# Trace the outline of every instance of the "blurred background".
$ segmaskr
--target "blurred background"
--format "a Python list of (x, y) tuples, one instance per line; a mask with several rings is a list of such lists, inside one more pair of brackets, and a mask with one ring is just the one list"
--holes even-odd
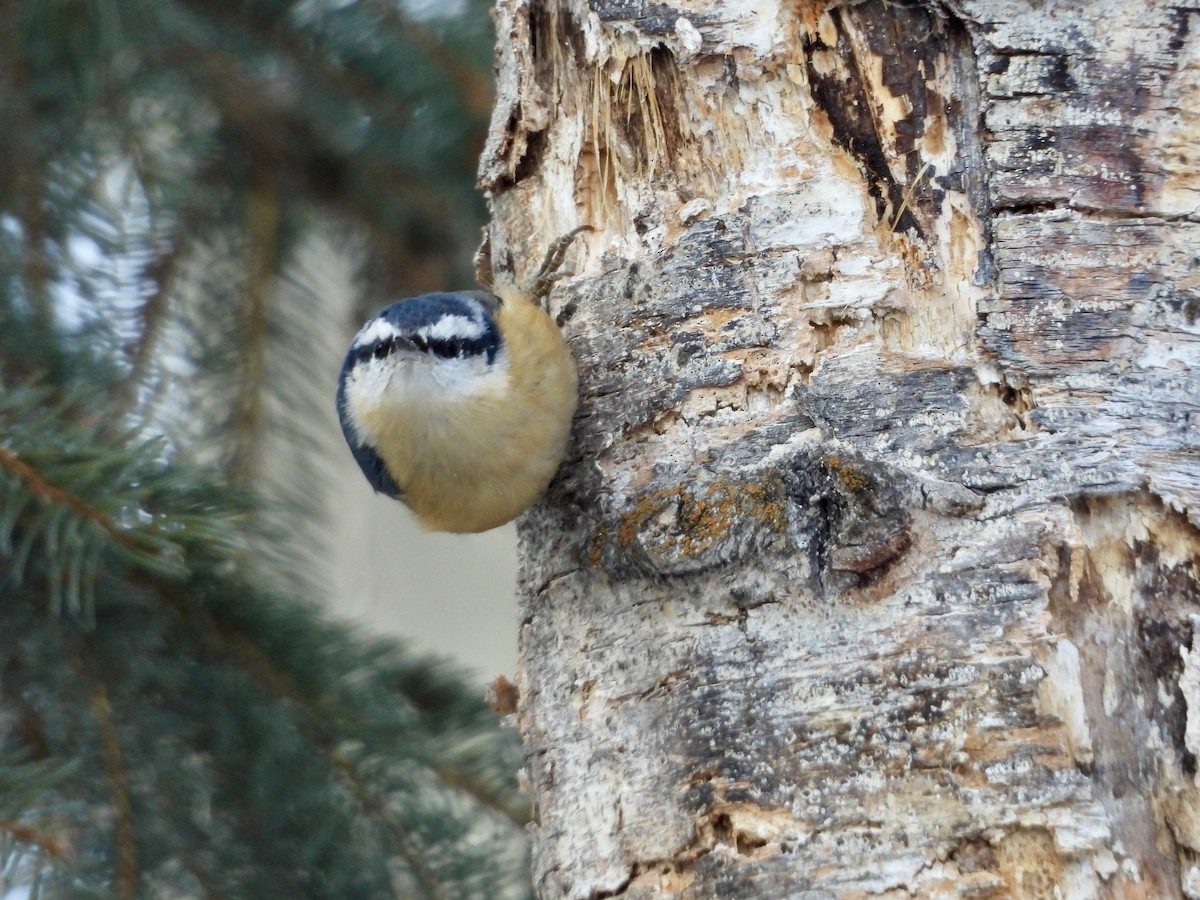
[(527, 897), (523, 836), (529, 803), (516, 792), (517, 740), (481, 702), (485, 681), (515, 668), (514, 531), (466, 537), (422, 534), (398, 503), (373, 494), (344, 447), (332, 402), (341, 358), (359, 324), (390, 301), (427, 290), (468, 288), (486, 211), (473, 182), (491, 108), (492, 23), (483, 0), (0, 0), (0, 576), (0, 897), (83, 896)]

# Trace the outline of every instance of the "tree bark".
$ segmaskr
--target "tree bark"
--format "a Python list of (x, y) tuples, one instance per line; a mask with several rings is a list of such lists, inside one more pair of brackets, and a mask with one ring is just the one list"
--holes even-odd
[(1200, 661), (1198, 384), (1190, 369), (1200, 356), (1200, 7), (1177, 3), (964, 0), (944, 3), (591, 0), (501, 0), (497, 9), (499, 97), (480, 173), (492, 206), (491, 271), (528, 281), (548, 241), (583, 222), (595, 226), (551, 301), (581, 367), (581, 402), (573, 452), (546, 500), (522, 520), (520, 725), (535, 802), (534, 880), (542, 897), (1200, 897)]

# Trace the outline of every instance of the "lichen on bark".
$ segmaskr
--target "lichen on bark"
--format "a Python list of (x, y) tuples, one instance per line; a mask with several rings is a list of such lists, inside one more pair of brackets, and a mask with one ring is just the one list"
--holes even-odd
[(543, 897), (1040, 896), (1198, 896), (1196, 583), (1200, 489), (1197, 441), (1200, 180), (1200, 10), (1154, 2), (1136, 10), (1115, 2), (793, 3), (503, 0), (497, 7), (499, 99), (480, 173), (492, 207), (491, 264), (527, 276), (549, 240), (583, 223), (593, 226), (550, 301), (580, 365), (581, 402), (571, 455), (546, 500), (522, 521), (520, 723), (536, 805), (535, 880)]

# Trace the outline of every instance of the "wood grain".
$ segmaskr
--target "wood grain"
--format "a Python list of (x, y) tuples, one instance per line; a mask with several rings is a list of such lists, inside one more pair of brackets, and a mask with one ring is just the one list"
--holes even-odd
[(522, 521), (520, 724), (535, 801), (534, 877), (542, 897), (1200, 897), (1199, 668), (1196, 658), (1200, 387), (1191, 372), (1200, 346), (1200, 9), (1183, 5), (982, 0), (945, 4), (592, 1), (549, 4), (505, 0), (498, 6), (500, 98), (481, 172), (493, 211), (491, 266), (527, 274), (551, 239), (583, 222), (594, 226), (551, 302), (580, 366), (581, 398), (572, 456), (544, 502)]

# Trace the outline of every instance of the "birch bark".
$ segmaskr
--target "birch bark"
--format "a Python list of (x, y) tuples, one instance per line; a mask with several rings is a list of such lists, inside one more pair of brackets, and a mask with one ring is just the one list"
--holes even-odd
[(583, 222), (594, 226), (550, 302), (580, 363), (582, 393), (573, 454), (546, 500), (522, 521), (520, 725), (535, 802), (534, 877), (542, 897), (1200, 897), (1200, 664), (1198, 575), (1200, 274), (1200, 5), (981, 0), (932, 3), (711, 0), (499, 0), (498, 104), (480, 175), (491, 201), (490, 268), (527, 281), (549, 240)]

